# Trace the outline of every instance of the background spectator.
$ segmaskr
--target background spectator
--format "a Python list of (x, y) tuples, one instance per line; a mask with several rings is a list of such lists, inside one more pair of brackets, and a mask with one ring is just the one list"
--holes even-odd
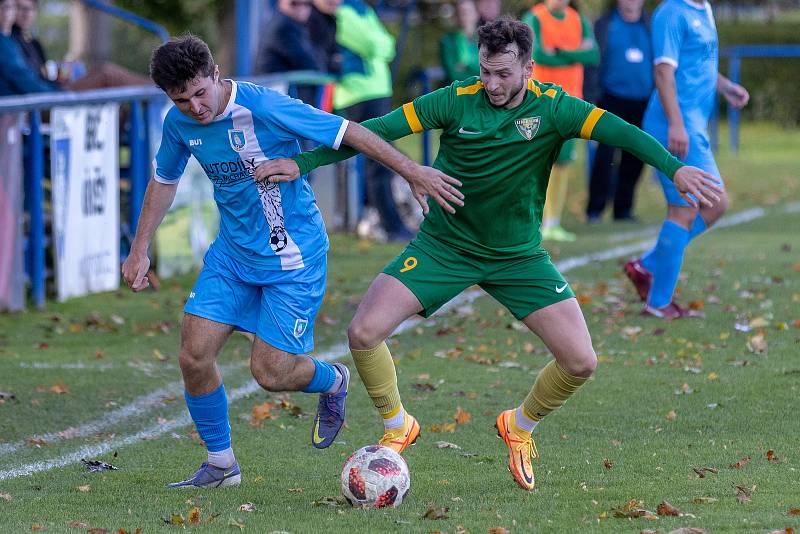
[(341, 4), (342, 0), (314, 0), (311, 13), (307, 24), (313, 49), (317, 56), (317, 62), (325, 72), (336, 75), (341, 72), (341, 56), (336, 39), (336, 10)]
[[(572, 96), (583, 98), (583, 64), (596, 64), (599, 60), (599, 54), (590, 22), (569, 5), (569, 0), (545, 0), (531, 8), (521, 19), (532, 27), (534, 34), (532, 57), (535, 63), (533, 77), (542, 82), (550, 82), (559, 85)], [(575, 241), (576, 235), (564, 230), (560, 223), (567, 196), (568, 180), (568, 166), (575, 158), (575, 139), (565, 142), (552, 170), (547, 191), (542, 223), (542, 236), (544, 240), (563, 241)]]
[(37, 72), (33, 70), (27, 62), (17, 41), (12, 38), (12, 29), (17, 16), (17, 7), (16, 0), (0, 0), (0, 96), (4, 96), (38, 92), (44, 92), (57, 90), (58, 86), (42, 79)]
[[(372, 8), (361, 0), (345, 0), (336, 12), (337, 32), (336, 37), (342, 51), (342, 76), (334, 91), (334, 108), (349, 119), (359, 122), (386, 114), (391, 110), (392, 81), (389, 65), (395, 55), (395, 39), (385, 28)], [(392, 172), (373, 160), (365, 158), (364, 169), (366, 192), (366, 204), (373, 207), (378, 211), (381, 223), (390, 241), (409, 241), (414, 235), (404, 224), (398, 212), (392, 193)]]
[(35, 26), (38, 14), (38, 2), (35, 0), (16, 0), (17, 9), (16, 13), (15, 22), (12, 31), (12, 36), (18, 43), (25, 59), (29, 66), (43, 77), (45, 77), (45, 64), (47, 60), (46, 55), (42, 46), (38, 39), (32, 33)]
[(443, 36), (440, 45), (441, 62), (448, 83), (479, 75), (479, 57), (475, 34), (478, 24), (478, 12), (473, 0), (459, 0), (456, 4), (456, 16), (458, 29)]
[(501, 0), (477, 0), (477, 8), (479, 16), (478, 27), (488, 22), (490, 22), (496, 19), (500, 16), (502, 8)]
[[(644, 0), (617, 0), (616, 5), (595, 21), (594, 30), (602, 58), (599, 67), (590, 67), (586, 69), (585, 89), (586, 99), (615, 114), (632, 124), (641, 127), (644, 113), (653, 88), (652, 55), (649, 26), (649, 16), (643, 9)], [(614, 196), (613, 215), (615, 220), (635, 220), (632, 211), (635, 189), (644, 164), (629, 153), (616, 150), (608, 145), (598, 145), (591, 171), (588, 201), (586, 211), (588, 223), (599, 221), (610, 195)], [(617, 174), (616, 187), (611, 184), (614, 170)], [(615, 163), (620, 152), (619, 163)]]

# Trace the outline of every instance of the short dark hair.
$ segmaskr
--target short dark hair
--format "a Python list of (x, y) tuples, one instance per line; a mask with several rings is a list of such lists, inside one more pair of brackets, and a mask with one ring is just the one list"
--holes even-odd
[(184, 92), (188, 82), (198, 76), (209, 77), (214, 73), (215, 64), (211, 52), (207, 44), (201, 39), (192, 35), (185, 35), (171, 40), (159, 46), (153, 51), (150, 62), (150, 76), (156, 86), (167, 92)]
[(520, 55), (520, 60), (523, 64), (531, 59), (533, 37), (531, 28), (524, 23), (507, 16), (503, 16), (495, 20), (484, 24), (478, 28), (478, 49), (485, 49), (487, 55), (492, 55), (505, 52), (511, 43), (517, 43)]

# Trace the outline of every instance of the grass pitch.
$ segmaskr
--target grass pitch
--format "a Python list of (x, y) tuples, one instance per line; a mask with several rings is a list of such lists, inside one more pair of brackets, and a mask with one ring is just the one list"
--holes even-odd
[[(204, 458), (204, 450), (187, 423), (176, 359), (181, 308), (194, 277), (184, 277), (165, 282), (160, 292), (136, 295), (123, 291), (48, 305), (48, 309), (0, 318), (0, 532), (74, 532), (91, 528), (149, 532), (205, 531), (294, 532), (485, 532), (498, 526), (513, 532), (633, 532), (698, 527), (714, 532), (761, 532), (800, 527), (800, 432), (796, 423), (800, 391), (800, 266), (797, 205), (800, 135), (755, 125), (744, 130), (743, 151), (737, 157), (723, 151), (719, 160), (734, 201), (732, 212), (761, 206), (756, 219), (703, 236), (689, 248), (679, 289), (679, 301), (704, 310), (706, 319), (664, 323), (643, 317), (616, 259), (593, 262), (565, 273), (582, 303), (600, 361), (596, 376), (561, 410), (548, 417), (534, 433), (542, 457), (535, 465), (538, 489), (529, 494), (516, 487), (505, 467), (506, 453), (492, 426), (498, 411), (518, 404), (549, 357), (541, 343), (487, 296), (415, 325), (391, 340), (405, 405), (421, 421), (423, 436), (405, 455), (412, 474), (412, 492), (399, 510), (357, 510), (338, 503), (340, 466), (352, 451), (379, 438), (380, 423), (355, 373), (348, 404), (348, 424), (333, 447), (319, 452), (309, 445), (316, 395), (273, 395), (252, 387), (247, 367), (248, 347), (245, 338), (232, 337), (220, 358), (227, 389), (238, 397), (230, 406), (234, 448), (243, 471), (243, 486), (219, 491), (173, 491), (162, 485), (189, 476)], [(400, 248), (333, 237), (328, 292), (317, 328), (317, 350), (332, 355), (345, 340), (345, 327), (369, 281)], [(663, 211), (657, 187), (644, 177), (638, 209), (644, 220), (636, 226), (607, 223), (586, 229), (573, 219), (566, 224), (581, 235), (577, 243), (550, 248), (559, 261), (653, 238)], [(106, 461), (120, 469), (90, 473), (78, 462), (81, 457)], [(684, 516), (658, 516), (661, 501), (671, 502)], [(575, 180), (572, 211), (580, 212), (584, 188)], [(633, 518), (632, 508), (655, 513)], [(458, 446), (439, 448), (437, 441)], [(251, 502), (255, 511), (239, 509)]]

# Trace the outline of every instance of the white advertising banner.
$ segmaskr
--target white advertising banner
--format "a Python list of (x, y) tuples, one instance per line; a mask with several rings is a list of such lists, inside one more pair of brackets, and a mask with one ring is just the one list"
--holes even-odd
[(57, 292), (59, 300), (118, 288), (120, 276), (119, 250), (120, 246), (119, 197), (119, 181), (118, 104), (54, 108), (51, 115), (51, 155), (53, 222)]

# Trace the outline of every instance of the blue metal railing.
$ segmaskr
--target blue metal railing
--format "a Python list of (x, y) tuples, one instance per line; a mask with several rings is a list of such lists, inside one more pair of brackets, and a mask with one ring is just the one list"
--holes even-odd
[[(45, 267), (45, 251), (46, 247), (44, 182), (45, 162), (45, 137), (42, 126), (41, 112), (52, 107), (116, 103), (130, 106), (130, 126), (128, 143), (130, 151), (129, 227), (132, 233), (136, 229), (146, 186), (150, 178), (150, 150), (148, 136), (151, 127), (149, 107), (165, 102), (166, 97), (162, 91), (152, 86), (112, 88), (77, 92), (40, 93), (20, 96), (0, 97), (0, 113), (28, 113), (29, 131), (24, 163), (25, 209), (29, 217), (25, 264), (31, 286), (31, 297), (35, 306), (42, 307), (45, 301), (45, 286), (47, 274)], [(246, 79), (264, 85), (288, 84), (322, 85), (332, 80), (330, 76), (314, 72), (298, 71), (290, 73), (269, 75)]]
[[(728, 78), (735, 83), (740, 83), (741, 65), (741, 60), (747, 58), (800, 58), (800, 45), (738, 45), (724, 48), (720, 50), (720, 56), (729, 60)], [(739, 146), (739, 133), (740, 115), (739, 111), (733, 108), (728, 108), (729, 134), (729, 144), (732, 152), (738, 152)], [(712, 128), (714, 145), (716, 145), (717, 118), (715, 116)]]
[(79, 0), (85, 5), (91, 8), (119, 18), (155, 34), (164, 42), (168, 41), (170, 37), (169, 32), (162, 26), (150, 20), (118, 7), (101, 2), (97, 0)]

